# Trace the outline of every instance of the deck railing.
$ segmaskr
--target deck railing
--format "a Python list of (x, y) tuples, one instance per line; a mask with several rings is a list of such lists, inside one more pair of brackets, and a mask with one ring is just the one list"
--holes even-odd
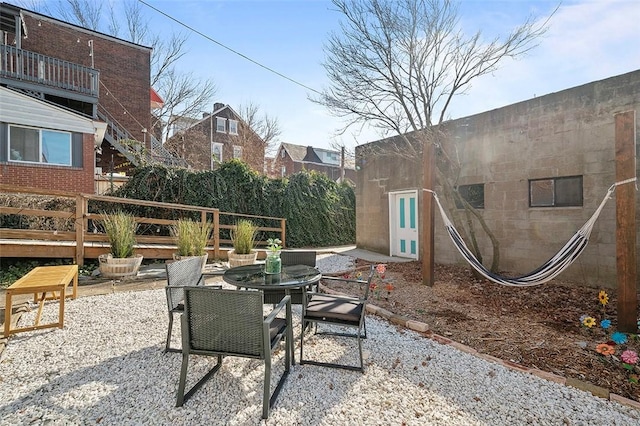
[(52, 57), (17, 48), (10, 45), (0, 45), (0, 77), (29, 82), (59, 89), (67, 90), (95, 97), (99, 96), (99, 71), (89, 67)]
[[(221, 237), (234, 227), (235, 218), (246, 218), (256, 221), (271, 223), (274, 226), (259, 226), (258, 231), (264, 233), (277, 234), (286, 246), (286, 219), (282, 218), (221, 212), (218, 209), (177, 204), (148, 201), (90, 194), (78, 194), (60, 191), (48, 191), (31, 188), (16, 188), (0, 183), (0, 192), (68, 198), (75, 200), (75, 211), (32, 209), (28, 208), (0, 206), (0, 214), (43, 218), (73, 222), (73, 230), (52, 230), (0, 228), (0, 252), (3, 257), (74, 258), (78, 265), (83, 265), (86, 258), (95, 259), (101, 254), (110, 252), (106, 234), (96, 227), (94, 222), (100, 222), (102, 215), (89, 212), (88, 205), (89, 201), (96, 201), (108, 204), (126, 204), (157, 209), (174, 210), (185, 212), (196, 212), (201, 221), (210, 221), (213, 226), (213, 232), (207, 248), (210, 257), (215, 259), (226, 258), (227, 249), (231, 247), (230, 239)], [(137, 246), (136, 251), (148, 259), (170, 259), (176, 251), (175, 239), (171, 236), (145, 235), (136, 235)], [(160, 227), (173, 225), (176, 220), (144, 217), (135, 217), (138, 224), (147, 227)], [(260, 240), (257, 245), (266, 245), (266, 241)]]

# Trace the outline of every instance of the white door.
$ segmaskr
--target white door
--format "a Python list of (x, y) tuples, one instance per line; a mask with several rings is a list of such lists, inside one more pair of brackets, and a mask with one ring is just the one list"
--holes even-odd
[(419, 248), (418, 243), (418, 191), (413, 191), (393, 192), (389, 194), (389, 203), (390, 255), (395, 256), (418, 259)]

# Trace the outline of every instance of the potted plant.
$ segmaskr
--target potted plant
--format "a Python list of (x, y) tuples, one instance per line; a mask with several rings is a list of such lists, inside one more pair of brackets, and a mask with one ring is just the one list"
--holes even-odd
[(257, 257), (257, 253), (254, 249), (255, 241), (257, 233), (257, 228), (251, 221), (244, 219), (240, 219), (231, 231), (231, 237), (233, 249), (228, 252), (229, 266), (233, 267), (251, 264), (255, 263)]
[(282, 241), (277, 238), (269, 238), (267, 241), (267, 253), (265, 261), (265, 273), (270, 274), (279, 274), (281, 271), (281, 261), (280, 254), (282, 247), (281, 245)]
[(121, 211), (109, 214), (103, 214), (102, 223), (110, 245), (110, 253), (99, 256), (99, 267), (101, 275), (108, 278), (120, 278), (137, 275), (143, 256), (134, 254), (135, 236), (137, 225), (135, 218), (131, 215)]
[(172, 256), (176, 261), (188, 257), (201, 257), (203, 270), (206, 264), (208, 256), (206, 248), (210, 238), (212, 230), (212, 226), (210, 222), (198, 222), (187, 219), (179, 219), (170, 229), (171, 235), (175, 238), (178, 251)]

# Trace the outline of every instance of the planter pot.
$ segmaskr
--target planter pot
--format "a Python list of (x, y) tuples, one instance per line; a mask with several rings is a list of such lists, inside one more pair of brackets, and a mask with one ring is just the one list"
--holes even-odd
[(136, 276), (140, 267), (143, 257), (142, 255), (135, 255), (134, 257), (124, 258), (115, 258), (110, 254), (104, 254), (99, 256), (99, 268), (101, 275), (106, 278), (122, 278), (132, 276)]
[(257, 251), (253, 251), (249, 254), (236, 254), (234, 250), (230, 250), (228, 253), (229, 266), (234, 267), (246, 265), (250, 265), (255, 263), (257, 256)]
[(265, 274), (281, 274), (281, 264), (280, 251), (268, 253), (265, 262)]
[(173, 255), (173, 260), (180, 260), (187, 259), (195, 257), (199, 257), (201, 260), (202, 271), (204, 272), (206, 265), (208, 257), (208, 253), (203, 254), (205, 255), (199, 256), (181, 256), (175, 253)]

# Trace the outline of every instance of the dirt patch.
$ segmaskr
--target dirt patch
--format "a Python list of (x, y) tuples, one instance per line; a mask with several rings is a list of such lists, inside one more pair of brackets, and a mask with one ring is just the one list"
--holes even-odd
[[(417, 262), (389, 264), (384, 279), (395, 287), (390, 293), (383, 284), (370, 296), (371, 303), (403, 316), (426, 323), (433, 332), (469, 346), (481, 352), (528, 367), (550, 372), (565, 377), (586, 381), (628, 398), (640, 401), (640, 385), (629, 381), (631, 374), (640, 373), (638, 368), (633, 372), (624, 369), (620, 361), (622, 345), (616, 345), (615, 358), (602, 356), (595, 351), (596, 345), (610, 340), (599, 325), (591, 329), (581, 326), (580, 319), (583, 315), (592, 315), (600, 321), (603, 311), (598, 298), (599, 289), (591, 289), (556, 280), (539, 286), (522, 288), (501, 286), (473, 276), (469, 269), (457, 266), (438, 265), (435, 272), (435, 285), (431, 287), (422, 285), (421, 264)], [(609, 301), (606, 307), (606, 317), (612, 321), (611, 331), (616, 328), (616, 290), (607, 290)], [(636, 337), (624, 347), (640, 351), (640, 340)], [(347, 292), (345, 285), (325, 283), (328, 287)], [(365, 262), (358, 261), (357, 266), (364, 266)]]

